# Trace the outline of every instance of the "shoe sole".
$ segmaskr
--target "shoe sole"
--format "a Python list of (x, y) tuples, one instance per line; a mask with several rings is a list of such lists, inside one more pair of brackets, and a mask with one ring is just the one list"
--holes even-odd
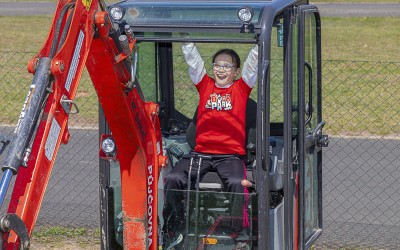
[(180, 234), (177, 239), (173, 242), (169, 246), (166, 250), (174, 250), (174, 247), (180, 243), (181, 243), (183, 239), (183, 235), (181, 234)]

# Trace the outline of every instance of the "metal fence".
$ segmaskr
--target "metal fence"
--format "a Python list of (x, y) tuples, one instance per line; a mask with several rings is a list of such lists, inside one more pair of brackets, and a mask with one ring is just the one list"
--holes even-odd
[[(99, 217), (98, 172), (98, 110), (97, 97), (86, 72), (84, 72), (82, 78), (83, 80), (76, 95), (76, 100), (81, 112), (76, 115), (71, 115), (69, 121), (71, 139), (69, 143), (61, 146), (56, 159), (38, 219), (37, 226), (87, 227), (99, 227), (100, 221)], [(35, 53), (5, 52), (0, 52), (0, 82), (1, 86), (0, 97), (0, 136), (11, 136), (16, 123), (32, 79), (26, 68), (27, 61), (33, 57)], [(6, 152), (0, 155), (0, 162), (3, 163)], [(8, 204), (6, 200), (3, 204)]]
[[(345, 248), (366, 249), (397, 249), (400, 244), (400, 175), (398, 169), (400, 162), (400, 63), (386, 62), (333, 61), (323, 61), (323, 116), (327, 124), (324, 131), (331, 136), (330, 146), (324, 150), (323, 181), (323, 219), (324, 233), (317, 243), (317, 248), (330, 249)], [(84, 75), (75, 100), (82, 112), (70, 118), (69, 124), (71, 135), (70, 143), (60, 148), (38, 220), (38, 226), (89, 227), (95, 228), (99, 227), (98, 170), (97, 98), (88, 77)], [(26, 63), (34, 54), (28, 53), (0, 52), (0, 83), (2, 87), (0, 93), (0, 136), (11, 136), (32, 77), (26, 72)], [(5, 153), (0, 158), (2, 163)]]
[(323, 61), (323, 116), (327, 123), (327, 130), (332, 138), (329, 147), (324, 150), (323, 169), (323, 222), (325, 230), (317, 245), (338, 248), (342, 247), (360, 249), (399, 249), (400, 243), (400, 174), (398, 170), (400, 163), (400, 63), (337, 61)]

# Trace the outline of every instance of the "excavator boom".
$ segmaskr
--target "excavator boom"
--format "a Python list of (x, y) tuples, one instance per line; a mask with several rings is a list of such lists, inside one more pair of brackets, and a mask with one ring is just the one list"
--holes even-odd
[(30, 244), (30, 236), (34, 227), (59, 146), (69, 142), (68, 121), (69, 116), (79, 111), (74, 99), (82, 72), (86, 65), (111, 129), (112, 135), (119, 150), (117, 157), (121, 164), (121, 177), (126, 241), (124, 242), (126, 249), (156, 249), (157, 233), (149, 234), (152, 230), (151, 225), (157, 224), (157, 208), (154, 204), (157, 199), (157, 192), (153, 191), (157, 186), (159, 167), (166, 162), (161, 150), (161, 137), (158, 118), (158, 105), (144, 102), (139, 86), (135, 81), (133, 58), (136, 40), (129, 31), (121, 31), (113, 24), (106, 11), (104, 2), (96, 0), (86, 0), (70, 1), (60, 0), (56, 8), (52, 26), (48, 38), (40, 52), (28, 63), (28, 71), (35, 74), (27, 96), (5, 160), (2, 166), (4, 172), (0, 185), (0, 201), (2, 205), (12, 178), (16, 174), (16, 179), (7, 212), (0, 220), (0, 229), (3, 234), (2, 249), (28, 249)]

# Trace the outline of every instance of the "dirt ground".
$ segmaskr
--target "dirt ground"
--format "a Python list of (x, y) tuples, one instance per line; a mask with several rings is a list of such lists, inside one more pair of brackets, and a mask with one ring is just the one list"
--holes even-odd
[(51, 249), (56, 250), (90, 250), (94, 249), (95, 250), (100, 249), (100, 244), (88, 245), (90, 244), (82, 244), (74, 242), (60, 242), (58, 243), (32, 243), (30, 250), (47, 250)]

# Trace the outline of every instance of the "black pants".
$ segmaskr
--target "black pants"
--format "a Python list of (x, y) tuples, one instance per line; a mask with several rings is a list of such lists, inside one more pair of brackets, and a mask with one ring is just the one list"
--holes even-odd
[[(164, 179), (165, 197), (165, 203), (163, 212), (164, 220), (164, 233), (167, 233), (171, 231), (183, 231), (185, 223), (185, 190), (187, 190), (189, 169), (190, 163), (190, 158), (183, 158)], [(200, 169), (200, 181), (207, 172), (216, 172), (221, 180), (223, 185), (223, 192), (241, 193), (245, 193), (245, 188), (242, 186), (241, 181), (246, 178), (246, 169), (242, 160), (237, 156), (231, 156), (225, 157), (221, 156), (217, 156), (210, 159), (203, 159)], [(195, 187), (199, 162), (199, 158), (195, 156), (190, 176), (192, 189)], [(235, 200), (232, 205), (232, 212), (236, 215), (243, 215), (244, 200), (241, 198)], [(234, 229), (236, 232), (242, 228), (242, 222), (240, 225), (236, 225)], [(174, 190), (182, 190), (182, 192), (172, 191)]]

